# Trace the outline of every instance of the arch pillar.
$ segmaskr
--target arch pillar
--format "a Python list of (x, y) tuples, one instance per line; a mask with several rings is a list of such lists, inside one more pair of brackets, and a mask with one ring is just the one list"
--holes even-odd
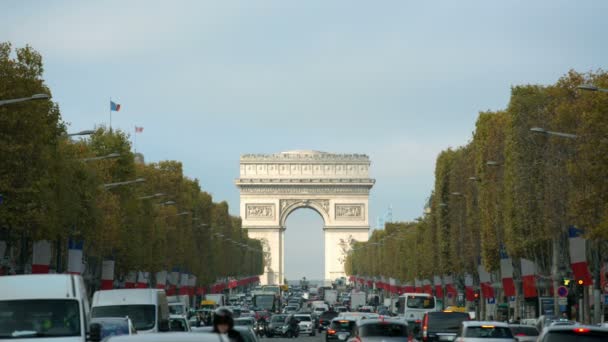
[(282, 284), (285, 277), (284, 259), (285, 254), (284, 239), (286, 221), (290, 213), (300, 208), (310, 208), (320, 214), (324, 222), (325, 258), (325, 281), (331, 281), (344, 275), (344, 260), (353, 240), (367, 241), (369, 234), (368, 212), (369, 192), (375, 182), (368, 174), (370, 163), (368, 156), (357, 154), (335, 154), (313, 151), (292, 151), (268, 155), (242, 155), (240, 162), (240, 177), (235, 182), (240, 191), (240, 209), (243, 226), (248, 232), (249, 237), (261, 240), (265, 251), (265, 273), (261, 278), (263, 284)]

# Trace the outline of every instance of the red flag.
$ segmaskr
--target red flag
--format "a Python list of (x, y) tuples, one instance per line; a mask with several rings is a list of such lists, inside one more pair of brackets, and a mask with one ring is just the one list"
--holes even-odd
[(142, 127), (135, 126), (135, 133), (142, 133), (144, 128)]

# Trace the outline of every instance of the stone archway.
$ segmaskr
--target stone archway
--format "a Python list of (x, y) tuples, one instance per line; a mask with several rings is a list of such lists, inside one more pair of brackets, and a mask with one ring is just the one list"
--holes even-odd
[(284, 277), (284, 244), (285, 222), (290, 213), (300, 208), (311, 208), (320, 214), (324, 222), (325, 256), (325, 280), (333, 280), (344, 275), (344, 257), (352, 240), (367, 241), (369, 233), (369, 219), (368, 215), (369, 193), (375, 182), (369, 175), (370, 160), (368, 156), (359, 154), (336, 154), (314, 151), (303, 151), (299, 150), (275, 154), (243, 155), (240, 160), (240, 176), (235, 182), (240, 191), (240, 210), (244, 229), (248, 230), (249, 237), (262, 240), (266, 252), (265, 263), (265, 273), (261, 280), (265, 284), (282, 284)]

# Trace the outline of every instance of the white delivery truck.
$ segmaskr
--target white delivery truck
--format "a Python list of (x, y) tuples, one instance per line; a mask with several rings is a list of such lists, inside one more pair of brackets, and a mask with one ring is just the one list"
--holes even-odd
[(4, 276), (0, 277), (0, 308), (2, 319), (4, 323), (0, 338), (45, 342), (59, 341), (74, 342), (86, 342), (88, 329), (86, 325), (89, 320), (89, 304), (85, 286), (81, 277), (77, 275), (61, 274), (37, 274), (32, 275)]
[(351, 311), (356, 311), (361, 307), (366, 305), (366, 296), (365, 292), (353, 292), (351, 295), (351, 304), (350, 302)]
[(338, 293), (337, 290), (325, 290), (324, 299), (325, 302), (331, 306), (335, 305), (337, 302), (338, 297)]
[(94, 294), (91, 307), (91, 315), (93, 318), (104, 317), (129, 317), (132, 321), (138, 333), (143, 333), (162, 332), (169, 331), (169, 310), (166, 295), (163, 290), (153, 289), (118, 289), (110, 290), (98, 291)]
[(187, 316), (189, 311), (190, 303), (190, 297), (187, 295), (180, 295), (178, 296), (168, 296), (167, 299), (168, 302), (170, 315), (178, 315)]

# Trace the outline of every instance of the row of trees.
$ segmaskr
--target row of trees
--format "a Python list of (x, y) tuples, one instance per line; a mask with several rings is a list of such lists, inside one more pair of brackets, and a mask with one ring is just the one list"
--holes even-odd
[(440, 152), (436, 162), (435, 185), (424, 215), (415, 222), (387, 224), (384, 230), (375, 231), (368, 242), (355, 243), (346, 263), (347, 273), (352, 275), (385, 276), (402, 280), (431, 279), (433, 275), (476, 273), (480, 261), (489, 272), (500, 269), (500, 250), (515, 258), (535, 260), (541, 274), (551, 275), (553, 252), (562, 268), (568, 266), (567, 227), (573, 225), (583, 229), (592, 246), (588, 261), (608, 256), (608, 137), (608, 93), (581, 91), (578, 86), (586, 84), (608, 87), (608, 74), (602, 71), (584, 74), (571, 71), (555, 84), (547, 86), (529, 85), (513, 87), (509, 105), (505, 110), (480, 112), (472, 140), (464, 146)]
[[(59, 268), (65, 267), (65, 242), (68, 238), (85, 241), (85, 255), (100, 265), (102, 258), (115, 258), (117, 274), (124, 274), (130, 270), (157, 271), (179, 267), (197, 276), (199, 285), (209, 284), (221, 277), (263, 274), (262, 246), (258, 240), (249, 239), (242, 228), (240, 219), (230, 215), (226, 202), (214, 203), (211, 196), (202, 190), (198, 181), (184, 176), (181, 163), (174, 160), (149, 164), (137, 163), (126, 133), (100, 127), (89, 138), (76, 141), (69, 139), (57, 104), (47, 100), (0, 106), (0, 192), (2, 199), (0, 206), (0, 240), (8, 241), (10, 254), (18, 254), (24, 264), (31, 254), (31, 242), (38, 240), (56, 241), (56, 250), (64, 257)], [(43, 68), (41, 55), (29, 47), (13, 50), (9, 43), (1, 43), (0, 51), (0, 99), (20, 98), (39, 93), (51, 94), (42, 78)], [(142, 177), (145, 182), (113, 186), (108, 184), (135, 180)]]

